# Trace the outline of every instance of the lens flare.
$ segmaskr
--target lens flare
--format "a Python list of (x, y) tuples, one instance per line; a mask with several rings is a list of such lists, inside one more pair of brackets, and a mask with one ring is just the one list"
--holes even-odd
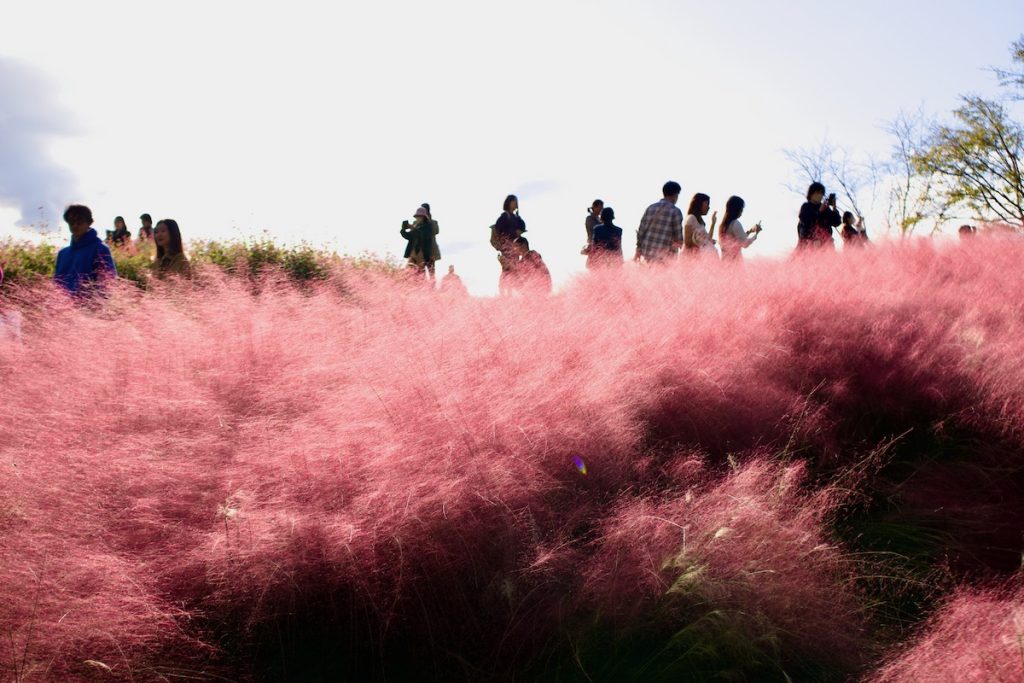
[(578, 456), (573, 456), (573, 463), (577, 470), (579, 470), (583, 475), (587, 475), (587, 469), (585, 464), (582, 459)]

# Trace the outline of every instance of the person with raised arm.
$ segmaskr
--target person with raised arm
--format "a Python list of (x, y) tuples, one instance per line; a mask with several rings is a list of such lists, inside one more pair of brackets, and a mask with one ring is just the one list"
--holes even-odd
[(740, 220), (745, 208), (745, 203), (743, 199), (737, 196), (733, 196), (728, 199), (720, 230), (720, 237), (721, 255), (723, 261), (736, 262), (742, 261), (742, 250), (752, 245), (756, 240), (758, 235), (762, 230), (760, 222), (753, 228), (749, 230), (745, 230)]
[(798, 249), (804, 249), (811, 246), (834, 248), (833, 233), (833, 228), (838, 227), (842, 222), (841, 216), (836, 209), (836, 196), (833, 192), (826, 199), (826, 190), (823, 184), (816, 181), (810, 185), (807, 194), (807, 200), (800, 209), (798, 227)]
[(684, 253), (692, 256), (717, 255), (713, 235), (717, 222), (717, 211), (712, 214), (710, 230), (707, 228), (704, 219), (710, 210), (711, 199), (706, 193), (696, 193), (690, 203), (684, 225)]

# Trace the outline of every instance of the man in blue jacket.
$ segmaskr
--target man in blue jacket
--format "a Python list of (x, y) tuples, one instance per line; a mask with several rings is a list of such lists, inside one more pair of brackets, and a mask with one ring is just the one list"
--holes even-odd
[(78, 295), (89, 288), (82, 285), (101, 284), (104, 279), (117, 277), (116, 267), (109, 249), (100, 239), (95, 229), (91, 228), (93, 221), (92, 211), (87, 207), (82, 205), (70, 205), (62, 216), (69, 226), (72, 237), (71, 243), (62, 249), (58, 254), (54, 276), (54, 280), (72, 295)]

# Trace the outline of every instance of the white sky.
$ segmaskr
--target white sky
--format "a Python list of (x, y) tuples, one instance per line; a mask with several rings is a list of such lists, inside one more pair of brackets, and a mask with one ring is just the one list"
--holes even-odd
[[(285, 241), (305, 240), (350, 252), (402, 252), (399, 224), (423, 201), (430, 201), (441, 227), (442, 271), (453, 262), (476, 294), (495, 291), (498, 267), (486, 238), (506, 193), (518, 193), (532, 246), (543, 254), (559, 283), (583, 268), (584, 210), (596, 196), (615, 208), (631, 254), (639, 217), (669, 178), (683, 184), (683, 208), (694, 191), (708, 192), (719, 212), (730, 193), (747, 199), (746, 223), (764, 220), (765, 232), (749, 256), (786, 254), (795, 242), (795, 215), (803, 198), (785, 188), (794, 175), (781, 150), (814, 145), (825, 136), (859, 154), (885, 155), (889, 142), (880, 126), (904, 108), (948, 112), (961, 92), (991, 93), (995, 86), (983, 67), (1008, 63), (1008, 46), (1024, 29), (1024, 2), (1006, 0), (809, 2), (569, 1), (307, 2), (1, 2), (0, 55), (47, 77), (67, 134), (46, 137), (43, 154), (74, 177), (75, 191), (38, 188), (40, 205), (83, 201), (93, 208), (100, 231), (121, 213), (134, 231), (141, 212), (178, 219), (186, 239), (257, 235), (262, 229)], [(0, 209), (0, 235), (12, 232), (18, 213)], [(867, 218), (877, 235), (885, 206), (881, 200)]]

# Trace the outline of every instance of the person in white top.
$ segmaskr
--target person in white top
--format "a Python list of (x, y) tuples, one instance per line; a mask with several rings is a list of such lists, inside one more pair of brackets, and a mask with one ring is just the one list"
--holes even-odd
[(760, 223), (750, 230), (745, 230), (739, 220), (743, 213), (745, 206), (744, 200), (737, 196), (731, 196), (727, 202), (724, 216), (719, 235), (723, 261), (742, 261), (742, 249), (746, 248), (753, 244), (762, 229)]
[(688, 210), (688, 214), (684, 223), (684, 253), (691, 255), (705, 255), (712, 254), (717, 255), (713, 235), (717, 221), (717, 211), (712, 214), (710, 231), (706, 227), (703, 217), (709, 212), (711, 201), (709, 196), (703, 193), (696, 193), (692, 199)]

